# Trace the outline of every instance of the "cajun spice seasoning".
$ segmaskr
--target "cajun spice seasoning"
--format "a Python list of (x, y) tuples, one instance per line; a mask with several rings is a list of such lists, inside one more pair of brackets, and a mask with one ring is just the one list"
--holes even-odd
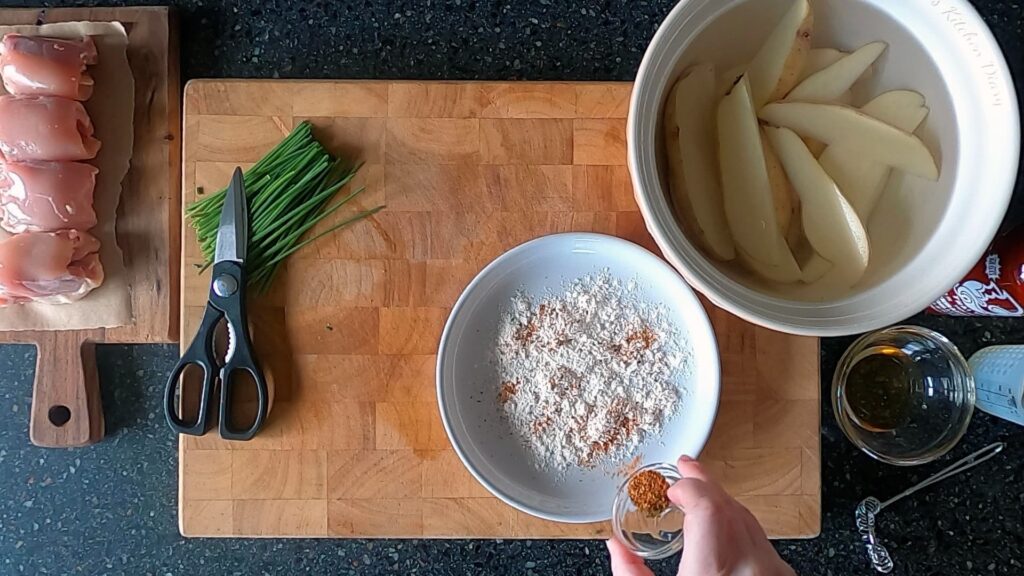
[(518, 392), (518, 385), (516, 382), (506, 381), (502, 383), (499, 393), (499, 400), (500, 404), (504, 405)]
[(646, 470), (639, 473), (630, 480), (627, 488), (629, 497), (638, 510), (648, 516), (657, 516), (667, 508), (670, 504), (667, 494), (669, 487), (668, 482), (663, 475), (653, 470)]

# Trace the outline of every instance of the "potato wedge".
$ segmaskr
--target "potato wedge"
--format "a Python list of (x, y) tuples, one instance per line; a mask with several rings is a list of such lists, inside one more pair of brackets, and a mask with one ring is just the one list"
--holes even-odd
[[(867, 222), (888, 179), (891, 170), (889, 166), (849, 151), (842, 146), (832, 146), (825, 150), (818, 159), (821, 165), (839, 187), (844, 196), (857, 213), (863, 222)], [(862, 108), (863, 112), (908, 133), (913, 133), (923, 121), (929, 112), (924, 97), (914, 91), (896, 90), (881, 94)]]
[(815, 73), (828, 67), (847, 55), (847, 53), (831, 48), (813, 48), (808, 51), (803, 68), (798, 76), (797, 80), (798, 84)]
[(887, 44), (883, 42), (873, 42), (862, 47), (831, 65), (813, 74), (801, 82), (786, 96), (786, 100), (806, 102), (836, 102), (843, 96), (887, 48)]
[(804, 230), (808, 240), (817, 254), (833, 264), (828, 273), (845, 286), (852, 286), (861, 278), (868, 264), (869, 246), (867, 234), (861, 221), (834, 183), (814, 158), (796, 133), (786, 128), (766, 128), (767, 134), (793, 186), (801, 200)]
[(801, 275), (800, 280), (805, 283), (812, 284), (818, 282), (828, 274), (833, 267), (833, 264), (816, 253), (814, 253), (801, 267)]
[(842, 105), (798, 102), (775, 102), (762, 108), (759, 115), (763, 120), (773, 125), (791, 129), (802, 136), (814, 138), (830, 145), (841, 145), (851, 153), (880, 162), (930, 180), (938, 180), (939, 168), (932, 154), (920, 139), (915, 136), (872, 117), (856, 109)]
[(759, 109), (767, 103), (782, 98), (796, 85), (810, 47), (813, 25), (813, 14), (807, 0), (794, 0), (792, 5), (775, 27), (752, 61), (747, 69), (755, 109)]
[(721, 77), (718, 82), (718, 86), (717, 93), (720, 98), (728, 94), (739, 79), (746, 72), (746, 65), (739, 65), (727, 70)]
[(725, 213), (729, 228), (737, 247), (754, 259), (769, 267), (778, 267), (792, 257), (778, 224), (760, 131), (750, 94), (749, 79), (745, 74), (731, 92), (720, 103), (717, 111), (719, 158)]
[(680, 141), (680, 134), (675, 103), (678, 99), (679, 83), (677, 82), (670, 92), (665, 107), (663, 119), (666, 158), (668, 166), (669, 188), (669, 194), (676, 217), (687, 236), (700, 247), (710, 251), (709, 247), (705, 244), (692, 207), (686, 189)]
[(772, 192), (772, 198), (775, 209), (777, 222), (780, 231), (789, 243), (792, 228), (800, 228), (795, 217), (799, 212), (800, 208), (799, 199), (788, 179), (783, 167), (779, 161), (762, 127), (761, 132), (761, 138), (767, 172)]
[[(913, 132), (928, 114), (925, 97), (919, 93), (911, 90), (892, 90), (881, 94), (862, 107), (862, 111), (868, 114), (893, 125), (907, 132)], [(907, 115), (910, 110), (914, 112)], [(904, 126), (902, 122), (908, 122)]]
[(812, 138), (806, 137), (801, 137), (804, 141), (808, 148), (815, 157), (819, 157), (828, 147), (828, 145), (818, 140)]
[(781, 260), (777, 266), (765, 265), (744, 252), (741, 248), (737, 248), (737, 260), (742, 264), (751, 272), (763, 278), (777, 283), (790, 284), (800, 281), (802, 273), (796, 261), (791, 254)]
[(715, 92), (715, 67), (709, 64), (698, 64), (689, 69), (674, 89), (675, 99), (667, 104), (675, 107), (675, 117), (678, 123), (679, 155), (669, 161), (682, 163), (674, 169), (682, 171), (682, 182), (677, 182), (673, 190), (674, 195), (685, 194), (688, 202), (684, 203), (692, 209), (700, 242), (713, 257), (720, 260), (732, 260), (735, 256), (734, 244), (726, 221), (716, 153), (715, 114), (717, 98)]
[[(818, 140), (807, 137), (802, 137), (805, 143), (816, 158), (820, 156), (826, 149), (828, 145)], [(847, 91), (841, 95), (834, 103), (846, 105), (851, 105), (853, 98), (852, 91)]]
[[(819, 162), (833, 180), (865, 225), (891, 173), (891, 167), (872, 160), (842, 153), (840, 147), (830, 147), (819, 157)], [(919, 93), (907, 90), (894, 90), (880, 95), (864, 106), (861, 111), (909, 132), (913, 132), (926, 117), (929, 111), (925, 104), (925, 98)], [(802, 282), (813, 283), (823, 278), (833, 264), (816, 254), (802, 265)]]

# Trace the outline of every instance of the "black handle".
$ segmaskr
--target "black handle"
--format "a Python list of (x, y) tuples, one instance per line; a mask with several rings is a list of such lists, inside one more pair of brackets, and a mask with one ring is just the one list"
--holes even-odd
[[(262, 371), (256, 361), (250, 337), (246, 309), (245, 287), (247, 280), (243, 264), (236, 262), (226, 261), (215, 264), (213, 268), (214, 287), (211, 293), (211, 303), (223, 313), (228, 325), (231, 351), (220, 373), (221, 382), (220, 421), (220, 434), (223, 439), (245, 441), (254, 437), (263, 424), (269, 411), (269, 388)], [(232, 426), (232, 414), (235, 407), (232, 402), (232, 393), (236, 384), (236, 378), (241, 371), (247, 373), (255, 384), (257, 393), (257, 410), (254, 421), (248, 428), (237, 429)]]
[[(168, 380), (165, 391), (165, 414), (168, 424), (176, 433), (200, 436), (206, 433), (209, 427), (209, 407), (214, 395), (217, 368), (213, 349), (215, 331), (222, 315), (211, 306), (207, 306), (199, 329), (196, 336), (175, 367)], [(177, 392), (180, 388), (184, 394), (183, 376), (188, 366), (199, 366), (203, 371), (203, 380), (196, 422), (187, 422), (179, 415), (176, 403)]]

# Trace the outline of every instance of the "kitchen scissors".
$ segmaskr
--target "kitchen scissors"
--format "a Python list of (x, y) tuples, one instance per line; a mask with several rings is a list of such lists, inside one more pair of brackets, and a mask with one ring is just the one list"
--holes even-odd
[[(219, 387), (219, 431), (222, 438), (230, 440), (249, 440), (259, 431), (269, 411), (269, 388), (253, 352), (246, 315), (246, 280), (245, 267), (249, 230), (247, 206), (241, 168), (236, 168), (226, 193), (217, 235), (209, 299), (197, 334), (170, 375), (165, 392), (165, 415), (172, 429), (177, 433), (202, 436), (210, 429), (212, 422), (210, 417), (216, 392)], [(234, 412), (233, 395), (236, 386), (249, 384), (239, 381), (244, 372), (255, 383), (257, 408), (254, 421), (246, 428), (236, 428), (231, 421)], [(195, 422), (184, 420), (175, 406), (187, 400), (183, 375), (189, 366), (202, 369), (203, 378)], [(222, 363), (215, 348), (215, 336), (222, 321), (227, 326), (227, 350)]]

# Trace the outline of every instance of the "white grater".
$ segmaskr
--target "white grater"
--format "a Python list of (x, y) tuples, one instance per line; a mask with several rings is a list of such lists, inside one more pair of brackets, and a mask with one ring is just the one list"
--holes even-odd
[(985, 348), (973, 355), (968, 362), (974, 378), (976, 389), (976, 407), (985, 412), (1024, 426), (1024, 349), (1024, 345), (1002, 345)]

